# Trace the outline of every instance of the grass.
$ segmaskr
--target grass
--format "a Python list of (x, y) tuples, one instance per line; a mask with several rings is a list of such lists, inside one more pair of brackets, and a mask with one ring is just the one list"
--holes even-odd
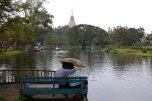
[(1, 52), (0, 53), (0, 57), (4, 57), (13, 56), (14, 55), (23, 53), (25, 51), (17, 50), (7, 50), (9, 51)]
[(32, 101), (32, 100), (31, 96), (25, 96), (19, 95), (21, 96), (17, 96), (13, 101)]
[(16, 101), (28, 101), (27, 98), (26, 98), (23, 96), (18, 96), (13, 100)]
[(114, 48), (110, 49), (112, 48), (108, 49), (105, 49), (106, 52), (114, 53), (119, 54), (127, 54), (132, 55), (143, 56), (147, 57), (148, 56), (152, 56), (152, 50), (148, 50), (146, 49), (151, 47), (144, 47), (143, 49), (139, 49), (125, 48)]
[(144, 46), (144, 48), (151, 48), (152, 50), (152, 46)]
[(143, 50), (134, 49), (126, 48), (117, 48), (119, 49), (115, 49), (117, 53), (124, 54), (136, 55), (141, 56), (152, 56), (152, 51), (143, 52)]
[(0, 101), (5, 101), (5, 97), (1, 96), (0, 97)]

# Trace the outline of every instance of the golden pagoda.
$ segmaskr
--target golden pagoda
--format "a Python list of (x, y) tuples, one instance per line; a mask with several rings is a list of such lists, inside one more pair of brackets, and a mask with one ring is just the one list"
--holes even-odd
[(69, 24), (69, 28), (71, 28), (75, 26), (76, 26), (75, 19), (74, 21), (73, 10), (72, 12), (72, 16), (71, 14), (70, 20), (68, 26)]

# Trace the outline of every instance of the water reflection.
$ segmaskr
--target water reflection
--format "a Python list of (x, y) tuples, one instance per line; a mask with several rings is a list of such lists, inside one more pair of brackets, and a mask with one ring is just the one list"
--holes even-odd
[(129, 55), (122, 55), (112, 54), (102, 53), (101, 51), (97, 50), (92, 51), (90, 50), (84, 50), (84, 51), (77, 49), (78, 50), (72, 49), (68, 51), (44, 51), (37, 54), (35, 53), (28, 53), (8, 58), (0, 59), (0, 68), (17, 69), (44, 69), (55, 70), (61, 66), (59, 59), (62, 58), (67, 57), (76, 58), (80, 60), (84, 63), (86, 64), (86, 68), (79, 70), (80, 75), (81, 73), (87, 75), (89, 79), (89, 86), (88, 97), (89, 101), (143, 101), (151, 101), (152, 99), (152, 92), (151, 94), (152, 88), (152, 58), (148, 57), (140, 57)]
[(26, 54), (15, 55), (17, 56), (12, 56), (8, 58), (0, 58), (0, 68), (11, 69), (34, 69), (35, 67), (35, 60), (33, 54), (29, 53), (24, 53)]

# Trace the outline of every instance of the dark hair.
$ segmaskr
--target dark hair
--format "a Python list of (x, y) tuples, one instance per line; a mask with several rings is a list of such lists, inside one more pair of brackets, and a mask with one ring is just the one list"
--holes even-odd
[(74, 67), (73, 63), (63, 62), (62, 65), (63, 68), (66, 69), (74, 69)]

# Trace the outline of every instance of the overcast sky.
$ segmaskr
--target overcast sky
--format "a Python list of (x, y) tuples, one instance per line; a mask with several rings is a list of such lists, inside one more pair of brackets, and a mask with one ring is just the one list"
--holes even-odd
[(144, 27), (146, 33), (151, 33), (152, 29), (152, 5), (151, 0), (49, 0), (49, 4), (48, 2), (46, 8), (50, 14), (54, 15), (53, 22), (53, 27), (58, 27), (59, 25), (64, 26), (62, 25), (67, 25), (70, 19), (71, 13), (72, 9), (73, 10), (73, 14), (76, 22), (76, 24), (89, 24), (101, 27), (107, 31), (108, 29), (108, 27), (124, 26), (139, 28), (140, 27)]

